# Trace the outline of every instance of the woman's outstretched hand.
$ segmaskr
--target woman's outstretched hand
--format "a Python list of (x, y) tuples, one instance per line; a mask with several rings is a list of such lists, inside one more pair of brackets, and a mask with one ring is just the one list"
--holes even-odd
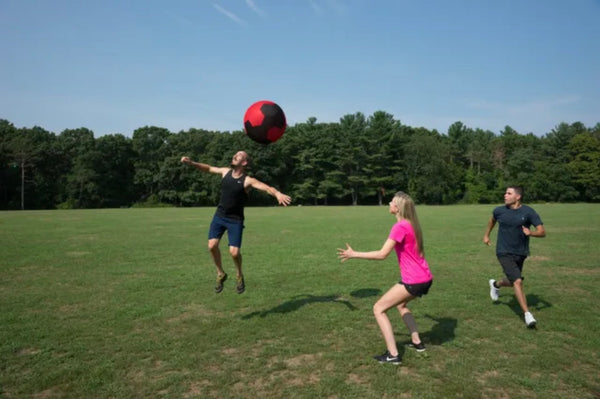
[(354, 257), (354, 251), (347, 242), (346, 244), (347, 249), (338, 248), (337, 251), (338, 258), (342, 260), (340, 261), (343, 262)]

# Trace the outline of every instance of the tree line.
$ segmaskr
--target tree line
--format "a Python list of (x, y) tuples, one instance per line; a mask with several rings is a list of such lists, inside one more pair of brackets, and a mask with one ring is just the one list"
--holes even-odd
[[(337, 123), (317, 123), (316, 117), (289, 127), (279, 142), (267, 146), (253, 142), (242, 131), (228, 132), (210, 131), (193, 128), (175, 133), (161, 127), (147, 126), (136, 129), (130, 138), (117, 133), (96, 138), (88, 128), (66, 129), (57, 135), (40, 127), (18, 128), (8, 121), (0, 118), (0, 209), (47, 209), (96, 208), (169, 205), (174, 206), (215, 206), (219, 196), (220, 178), (179, 163), (182, 155), (216, 166), (227, 166), (234, 153), (243, 148), (252, 158), (250, 174), (292, 196), (295, 204), (316, 205), (366, 205), (386, 203), (397, 190), (406, 191), (420, 204), (499, 203), (506, 185), (524, 185), (526, 202), (600, 202), (600, 123), (590, 128), (579, 122), (571, 124), (561, 123), (545, 135), (521, 134), (507, 125), (499, 134), (455, 122), (445, 134), (423, 128), (404, 125), (387, 112), (378, 111), (368, 117), (359, 112), (343, 116)], [(251, 194), (250, 205), (273, 205), (273, 199), (259, 192)]]

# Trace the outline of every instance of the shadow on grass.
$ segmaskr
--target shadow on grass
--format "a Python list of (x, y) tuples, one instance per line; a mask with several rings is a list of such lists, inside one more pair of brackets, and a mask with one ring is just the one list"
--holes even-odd
[(296, 296), (292, 299), (270, 309), (262, 311), (258, 311), (250, 313), (241, 317), (243, 319), (249, 319), (255, 317), (265, 317), (272, 314), (283, 314), (295, 311), (306, 305), (316, 303), (339, 303), (345, 305), (349, 310), (354, 310), (358, 309), (347, 300), (342, 299), (337, 295), (317, 296), (306, 294)]
[[(455, 331), (458, 324), (457, 319), (449, 317), (435, 317), (428, 315), (424, 316), (436, 322), (429, 331), (423, 332), (418, 332), (423, 342), (427, 345), (440, 345), (452, 341), (455, 337)], [(404, 335), (403, 331), (395, 334), (398, 335)], [(410, 335), (409, 338), (406, 344), (410, 343)]]
[(364, 298), (378, 296), (382, 293), (380, 289), (372, 288), (366, 288), (364, 289), (359, 289), (354, 291), (350, 293), (351, 296), (357, 298)]
[(455, 331), (458, 324), (457, 319), (449, 317), (435, 317), (428, 315), (424, 316), (436, 322), (429, 331), (424, 332), (419, 334), (424, 342), (433, 345), (442, 345), (443, 343), (452, 341), (455, 337)]
[[(527, 305), (531, 311), (536, 310), (540, 310), (552, 307), (552, 303), (545, 300), (537, 295), (533, 294), (527, 294), (526, 297)], [(523, 312), (516, 298), (517, 297), (512, 296), (511, 300), (507, 302), (496, 302), (496, 304), (505, 304), (519, 317), (523, 316)]]

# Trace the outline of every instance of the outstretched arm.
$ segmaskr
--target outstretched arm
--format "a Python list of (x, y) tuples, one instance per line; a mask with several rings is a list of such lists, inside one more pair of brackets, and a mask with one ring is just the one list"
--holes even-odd
[(394, 247), (396, 243), (396, 241), (388, 238), (385, 242), (380, 250), (367, 252), (361, 252), (355, 251), (351, 248), (349, 244), (346, 244), (347, 249), (338, 248), (338, 258), (343, 262), (349, 259), (356, 258), (362, 259), (377, 260), (383, 260), (390, 254)]
[(208, 164), (197, 162), (192, 161), (189, 157), (185, 156), (181, 157), (181, 162), (184, 163), (191, 165), (202, 171), (212, 173), (219, 174), (223, 177), (229, 170), (229, 168), (219, 167), (215, 167)]
[(292, 200), (289, 196), (280, 192), (276, 189), (254, 178), (248, 176), (245, 181), (246, 185), (261, 191), (265, 192), (275, 197), (280, 205), (286, 206), (290, 204)]
[(484, 235), (483, 240), (484, 243), (489, 246), (491, 245), (490, 240), (490, 234), (496, 223), (496, 220), (492, 217), (491, 217), (488, 223), (487, 229)]

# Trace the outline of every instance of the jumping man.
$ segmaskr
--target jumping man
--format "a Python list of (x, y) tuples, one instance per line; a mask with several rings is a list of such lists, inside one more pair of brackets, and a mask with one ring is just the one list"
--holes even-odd
[(244, 208), (249, 192), (253, 188), (263, 191), (275, 197), (280, 205), (286, 206), (291, 203), (291, 198), (287, 195), (280, 192), (276, 189), (246, 174), (246, 168), (250, 161), (248, 154), (243, 151), (238, 151), (233, 157), (230, 167), (216, 167), (206, 164), (192, 161), (188, 156), (181, 157), (181, 162), (192, 165), (201, 171), (221, 175), (221, 195), (219, 203), (209, 229), (208, 242), (208, 248), (217, 270), (217, 282), (215, 288), (215, 293), (220, 293), (228, 276), (223, 269), (219, 242), (225, 231), (228, 231), (229, 251), (236, 268), (237, 280), (236, 289), (239, 294), (245, 292), (245, 284), (242, 269), (242, 256), (240, 251), (244, 224)]

